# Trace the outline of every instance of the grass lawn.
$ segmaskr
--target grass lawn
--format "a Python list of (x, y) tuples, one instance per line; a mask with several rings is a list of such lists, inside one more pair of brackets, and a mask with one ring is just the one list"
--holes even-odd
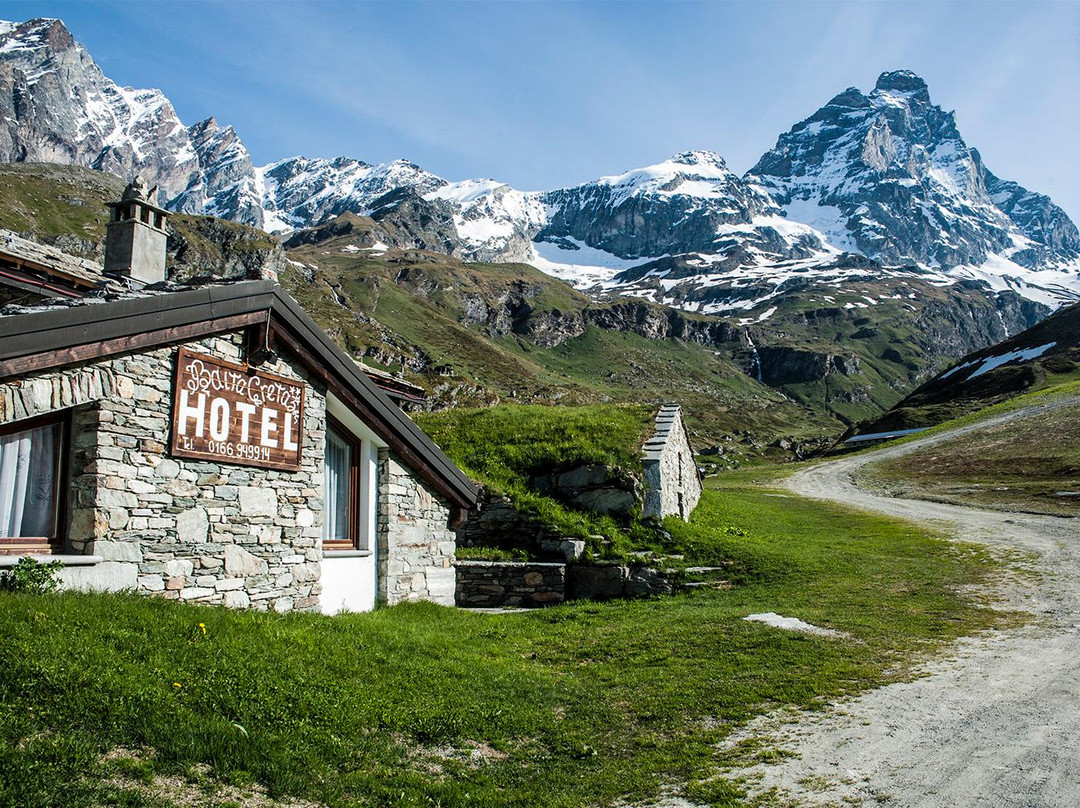
[[(1019, 420), (994, 426), (894, 459), (875, 463), (864, 470), (863, 477), (870, 484), (882, 487), (897, 496), (916, 495), (921, 498), (985, 507), (1068, 516), (1080, 516), (1080, 417), (1075, 406), (1063, 406)], [(1080, 384), (1072, 382), (1041, 391), (1024, 395), (971, 416), (940, 426), (936, 431), (982, 420), (991, 415), (1080, 392)]]
[[(736, 479), (709, 489), (688, 526), (668, 521), (672, 547), (697, 563), (729, 562), (734, 588), (643, 602), (568, 605), (525, 614), (481, 615), (423, 604), (394, 607), (361, 616), (274, 615), (177, 604), (123, 595), (0, 595), (0, 806), (39, 806), (243, 804), (245, 791), (262, 789), (251, 805), (294, 799), (336, 806), (582, 806), (653, 797), (664, 787), (682, 788), (717, 805), (735, 805), (731, 790), (700, 783), (716, 766), (714, 744), (739, 723), (784, 704), (814, 708), (837, 696), (904, 677), (913, 663), (958, 637), (1010, 619), (962, 595), (994, 574), (994, 562), (981, 550), (948, 543), (909, 525), (755, 488)], [(767, 610), (850, 632), (851, 640), (793, 634), (740, 619)], [(162, 788), (171, 781), (187, 801)]]

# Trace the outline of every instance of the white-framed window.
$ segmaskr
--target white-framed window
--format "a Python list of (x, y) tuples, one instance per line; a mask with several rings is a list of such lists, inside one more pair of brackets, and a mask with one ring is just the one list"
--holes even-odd
[(374, 541), (377, 509), (377, 451), (368, 440), (356, 437), (336, 419), (328, 415), (324, 459), (324, 514), (322, 535), (324, 550), (371, 550)]
[(0, 426), (0, 553), (13, 554), (51, 552), (61, 544), (64, 521), (66, 452), (70, 420), (67, 413), (57, 413)]

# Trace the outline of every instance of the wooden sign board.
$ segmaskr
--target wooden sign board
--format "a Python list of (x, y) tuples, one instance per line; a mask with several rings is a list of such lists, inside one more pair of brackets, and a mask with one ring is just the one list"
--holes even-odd
[(173, 394), (172, 423), (170, 450), (174, 456), (281, 470), (299, 471), (302, 447), (304, 386), (295, 381), (203, 355), (192, 353), (181, 347), (178, 355)]

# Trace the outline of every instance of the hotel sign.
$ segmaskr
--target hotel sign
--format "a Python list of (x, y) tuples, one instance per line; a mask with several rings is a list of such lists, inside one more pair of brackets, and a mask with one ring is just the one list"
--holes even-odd
[(276, 375), (250, 370), (242, 366), (179, 349), (173, 394), (171, 452), (175, 456), (274, 469), (297, 471), (300, 467), (303, 420), (304, 390), (302, 384)]

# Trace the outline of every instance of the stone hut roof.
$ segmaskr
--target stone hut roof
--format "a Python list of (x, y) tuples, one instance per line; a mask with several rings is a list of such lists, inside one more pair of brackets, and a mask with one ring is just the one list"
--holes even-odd
[(100, 287), (108, 281), (102, 273), (102, 266), (93, 261), (72, 256), (54, 247), (47, 246), (21, 237), (12, 231), (0, 229), (0, 273), (4, 282), (47, 297), (78, 297)]

